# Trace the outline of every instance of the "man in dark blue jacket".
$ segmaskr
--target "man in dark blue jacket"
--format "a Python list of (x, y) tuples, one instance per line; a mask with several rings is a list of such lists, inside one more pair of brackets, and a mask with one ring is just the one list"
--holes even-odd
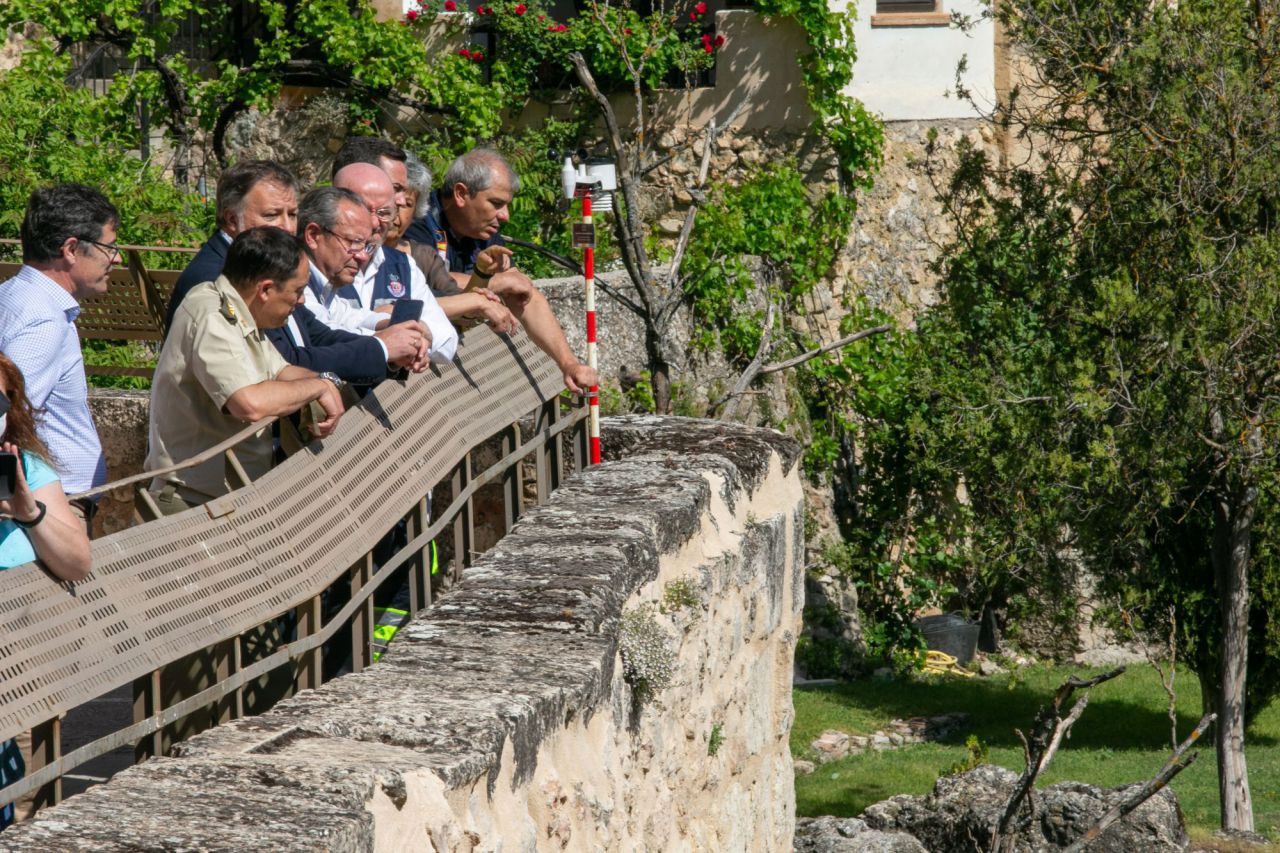
[[(202, 283), (214, 281), (222, 272), (228, 249), (236, 234), (251, 227), (270, 225), (294, 234), (297, 221), (297, 181), (287, 169), (272, 161), (245, 161), (228, 168), (219, 179), (217, 191), (218, 230), (208, 239), (177, 280), (167, 313), (166, 326), (186, 294)], [(416, 361), (419, 347), (414, 330), (392, 327), (369, 337), (334, 329), (319, 321), (304, 307), (298, 306), (284, 327), (268, 330), (267, 336), (288, 362), (321, 373), (330, 372), (347, 381), (371, 385), (387, 376), (388, 364), (410, 366)]]

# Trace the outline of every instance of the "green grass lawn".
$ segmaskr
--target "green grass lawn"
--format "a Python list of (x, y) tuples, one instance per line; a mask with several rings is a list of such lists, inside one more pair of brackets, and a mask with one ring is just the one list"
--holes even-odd
[[(797, 813), (802, 816), (830, 815), (855, 816), (869, 805), (897, 794), (928, 793), (941, 770), (966, 759), (965, 738), (973, 733), (990, 749), (989, 761), (1020, 773), (1025, 763), (1015, 728), (1029, 731), (1036, 713), (1069, 674), (1090, 675), (1103, 670), (1038, 667), (989, 678), (917, 677), (890, 681), (866, 680), (850, 684), (793, 691), (796, 716), (790, 739), (793, 756), (812, 760), (811, 742), (827, 728), (863, 735), (883, 728), (891, 719), (963, 711), (969, 715), (969, 723), (944, 742), (915, 745), (853, 757), (819, 766), (815, 773), (796, 779)], [(1089, 706), (1040, 780), (1042, 786), (1067, 779), (1108, 787), (1151, 778), (1171, 752), (1166, 696), (1152, 668), (1136, 664), (1120, 677), (1092, 689)], [(1280, 705), (1264, 710), (1247, 737), (1246, 748), (1257, 830), (1280, 841)], [(1172, 782), (1191, 830), (1199, 837), (1220, 825), (1212, 729), (1202, 742), (1200, 758)], [(1178, 737), (1185, 738), (1199, 718), (1199, 686), (1191, 674), (1178, 674)]]

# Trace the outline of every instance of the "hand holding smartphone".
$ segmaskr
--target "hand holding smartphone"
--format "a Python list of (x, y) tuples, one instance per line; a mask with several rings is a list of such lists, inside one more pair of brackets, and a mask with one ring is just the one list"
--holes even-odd
[(420, 320), (424, 305), (423, 300), (407, 299), (401, 299), (394, 302), (390, 321), (388, 325), (394, 325), (405, 322)]
[(19, 460), (16, 453), (5, 451), (0, 451), (0, 500), (9, 500), (15, 496), (17, 488), (18, 468)]

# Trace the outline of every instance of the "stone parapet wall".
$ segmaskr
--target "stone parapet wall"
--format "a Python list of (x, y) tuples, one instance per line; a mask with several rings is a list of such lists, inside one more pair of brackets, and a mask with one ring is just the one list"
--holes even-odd
[[(91, 388), (89, 398), (90, 409), (106, 456), (108, 483), (140, 473), (143, 469), (147, 450), (149, 407), (149, 391), (125, 391)], [(95, 535), (100, 536), (123, 530), (131, 525), (134, 511), (133, 492), (132, 487), (123, 487), (106, 494), (99, 502), (99, 511), (95, 521)]]
[[(791, 661), (802, 601), (803, 507), (796, 443), (775, 433), (690, 419), (606, 419), (604, 442), (610, 461), (575, 477), (465, 573), (456, 590), (404, 628), (381, 663), (285, 701), (268, 714), (218, 727), (181, 746), (176, 757), (153, 759), (4, 833), (2, 848), (15, 851), (56, 850), (790, 850), (794, 821), (793, 775), (789, 750)], [(653, 695), (645, 701), (624, 673), (638, 668), (652, 677)], [(639, 657), (619, 653), (648, 632), (657, 637)]]

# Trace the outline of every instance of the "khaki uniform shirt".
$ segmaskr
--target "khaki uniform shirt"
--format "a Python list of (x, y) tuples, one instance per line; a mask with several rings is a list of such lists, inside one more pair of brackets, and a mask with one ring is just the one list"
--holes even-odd
[[(241, 431), (247, 424), (224, 411), (227, 399), (240, 389), (275, 378), (288, 364), (254, 323), (246, 304), (224, 275), (216, 280), (196, 287), (182, 300), (161, 351), (152, 384), (147, 469), (162, 468), (189, 459)], [(203, 464), (153, 479), (151, 491), (161, 491), (167, 482), (176, 486), (181, 497), (194, 504), (228, 493), (225, 456), (221, 454)], [(249, 476), (256, 479), (271, 468), (272, 444), (269, 426), (235, 447), (235, 454)]]

